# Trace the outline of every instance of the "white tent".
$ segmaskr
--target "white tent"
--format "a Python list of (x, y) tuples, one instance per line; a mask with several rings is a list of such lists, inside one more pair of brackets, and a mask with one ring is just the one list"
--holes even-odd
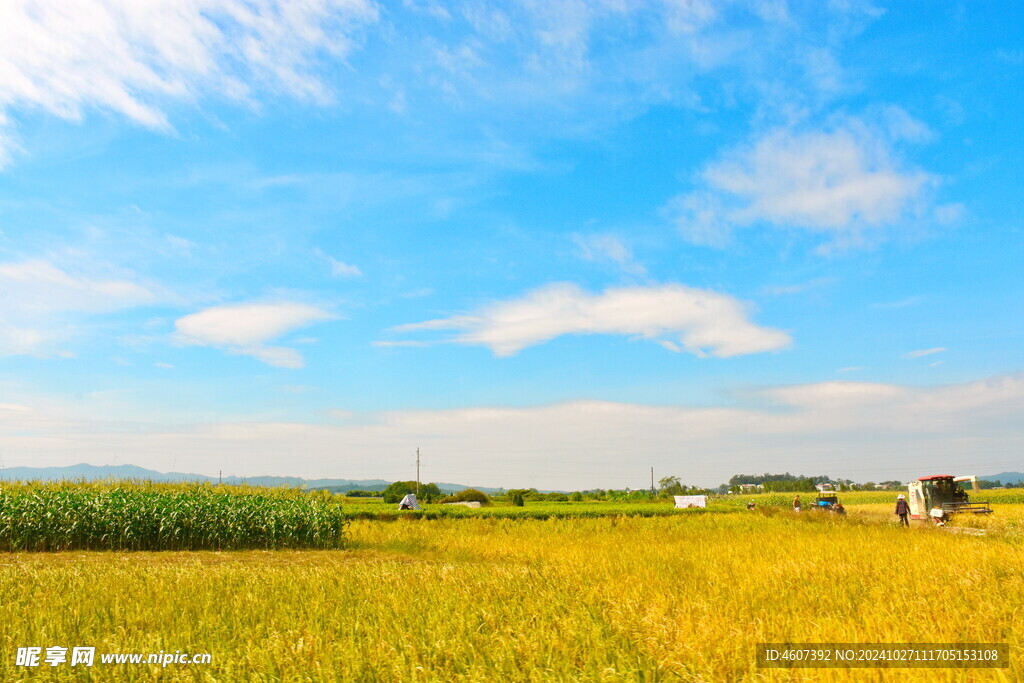
[(409, 493), (400, 501), (399, 509), (406, 509), (419, 510), (421, 509), (415, 494)]
[(696, 507), (701, 508), (705, 508), (707, 499), (706, 495), (689, 495), (685, 496), (674, 496), (675, 508), (691, 508)]

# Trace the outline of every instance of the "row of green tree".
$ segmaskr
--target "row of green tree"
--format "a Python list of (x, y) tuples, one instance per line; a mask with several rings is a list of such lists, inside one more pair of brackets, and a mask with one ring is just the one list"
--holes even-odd
[(479, 502), (484, 505), (490, 504), (490, 497), (485, 493), (471, 487), (452, 494), (446, 495), (442, 492), (437, 484), (432, 482), (418, 485), (416, 481), (401, 481), (390, 484), (384, 491), (379, 494), (383, 498), (385, 503), (395, 504), (400, 502), (407, 495), (412, 493), (417, 495), (417, 499), (425, 503)]
[[(708, 494), (709, 490), (684, 484), (675, 475), (661, 478), (658, 488), (654, 490), (645, 489), (633, 490), (595, 489), (568, 493), (562, 492), (541, 492), (534, 488), (522, 489), (511, 489), (499, 493), (496, 497), (509, 500), (515, 505), (521, 505), (528, 501), (564, 502), (599, 501), (635, 501), (665, 498), (676, 495)], [(472, 501), (490, 504), (490, 496), (478, 490), (470, 488), (446, 496), (435, 483), (422, 483), (417, 487), (416, 481), (401, 481), (392, 483), (382, 491), (351, 490), (345, 494), (351, 497), (382, 497), (385, 503), (396, 504), (409, 493), (417, 493), (417, 498), (424, 503), (442, 503)]]
[(885, 489), (897, 489), (905, 487), (905, 483), (897, 480), (878, 482), (868, 482), (860, 484), (848, 479), (837, 479), (824, 475), (813, 476), (793, 475), (787, 472), (783, 474), (775, 474), (767, 473), (760, 475), (737, 474), (732, 476), (727, 483), (720, 486), (718, 490), (737, 493), (742, 491), (741, 486), (758, 485), (763, 492), (814, 492), (819, 485), (829, 484), (839, 491), (863, 491)]
[(1007, 488), (1024, 488), (1024, 481), (1012, 481), (1003, 483), (999, 480), (990, 480), (979, 479), (978, 484), (980, 489)]

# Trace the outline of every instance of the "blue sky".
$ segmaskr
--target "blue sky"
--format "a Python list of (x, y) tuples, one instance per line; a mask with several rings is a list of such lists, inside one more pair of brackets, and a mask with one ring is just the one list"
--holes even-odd
[(739, 472), (787, 471), (871, 480), (1024, 469), (1024, 332), (1021, 158), (1024, 154), (1024, 10), (1018, 3), (709, 1), (701, 0), (506, 2), (195, 0), (173, 3), (86, 0), (49, 7), (7, 2), (0, 10), (0, 452), (3, 466), (132, 463), (160, 470), (394, 479), (411, 477), (415, 448), (422, 448), (426, 480), (565, 488), (645, 486), (654, 472), (712, 486)]

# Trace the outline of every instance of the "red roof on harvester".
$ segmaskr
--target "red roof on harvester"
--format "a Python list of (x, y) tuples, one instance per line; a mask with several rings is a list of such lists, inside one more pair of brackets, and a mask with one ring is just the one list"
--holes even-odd
[(952, 479), (954, 475), (933, 475), (926, 477), (922, 477), (917, 481), (925, 481), (941, 479)]

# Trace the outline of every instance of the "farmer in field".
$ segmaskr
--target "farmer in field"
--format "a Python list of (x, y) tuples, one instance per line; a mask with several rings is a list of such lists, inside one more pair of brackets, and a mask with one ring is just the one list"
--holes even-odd
[(749, 500), (747, 504), (747, 509), (751, 511), (755, 509), (755, 504), (753, 500)]
[(909, 511), (909, 506), (903, 494), (899, 494), (896, 503), (895, 514), (899, 516), (901, 524), (909, 527), (909, 523), (908, 518), (910, 510)]
[(793, 508), (795, 512), (801, 512), (801, 503), (799, 495), (796, 495), (793, 502)]

